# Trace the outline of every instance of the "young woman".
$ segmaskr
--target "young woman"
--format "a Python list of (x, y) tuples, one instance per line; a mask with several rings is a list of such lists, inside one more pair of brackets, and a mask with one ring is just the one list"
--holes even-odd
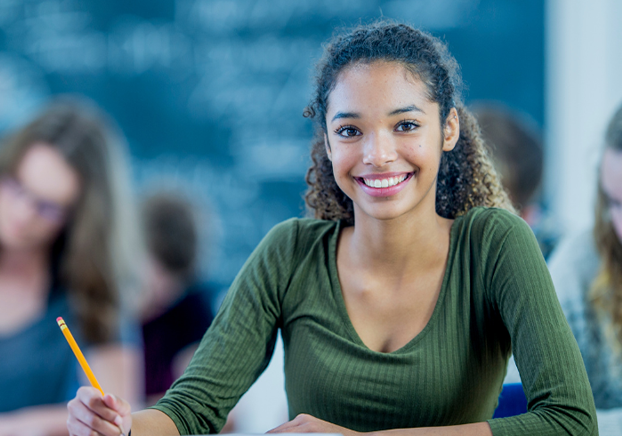
[(64, 317), (86, 354), (92, 368), (105, 390), (123, 392), (132, 403), (141, 397), (141, 357), (139, 329), (120, 324), (120, 299), (133, 285), (133, 267), (138, 245), (134, 241), (136, 226), (127, 200), (128, 188), (121, 151), (112, 132), (102, 116), (90, 105), (69, 99), (56, 101), (34, 120), (5, 139), (0, 150), (0, 391), (0, 435), (66, 435), (67, 410), (65, 405), (85, 378), (63, 336), (55, 325), (57, 316)]
[[(319, 66), (315, 97), (305, 114), (318, 122), (318, 139), (313, 146), (307, 201), (317, 219), (292, 219), (275, 227), (253, 253), (234, 282), (218, 314), (184, 375), (154, 408), (131, 415), (128, 403), (110, 395), (103, 398), (90, 388), (81, 388), (69, 405), (69, 429), (73, 435), (119, 435), (119, 424), (134, 436), (218, 432), (231, 408), (267, 365), (279, 327), (284, 338), (286, 385), (291, 421), (272, 431), (337, 433), (380, 432), (409, 435), (596, 434), (595, 409), (580, 354), (564, 317), (535, 239), (525, 222), (506, 210), (476, 206), (510, 207), (488, 160), (475, 122), (459, 100), (457, 65), (442, 43), (428, 34), (404, 25), (381, 22), (339, 36), (328, 45)], [(514, 351), (530, 403), (529, 414), (492, 421), (510, 352)]]
[(562, 243), (551, 258), (550, 269), (562, 306), (581, 351), (594, 396), (596, 407), (600, 409), (622, 408), (622, 212), (622, 107), (620, 107), (611, 120), (607, 130), (600, 168), (595, 224), (593, 229), (571, 237)]

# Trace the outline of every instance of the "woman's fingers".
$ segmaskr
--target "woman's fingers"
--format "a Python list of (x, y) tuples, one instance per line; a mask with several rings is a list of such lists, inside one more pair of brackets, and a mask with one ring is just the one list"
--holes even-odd
[(300, 414), (292, 420), (268, 432), (269, 433), (332, 433), (346, 435), (358, 436), (358, 434), (350, 430), (317, 418), (307, 414)]
[[(113, 423), (104, 419), (90, 409), (83, 403), (77, 400), (73, 400), (68, 404), (69, 416), (67, 423), (72, 435), (83, 435), (81, 434), (92, 435), (88, 432), (93, 432), (98, 435), (113, 436), (119, 436), (120, 432), (119, 427)], [(72, 429), (76, 429), (75, 434)]]
[(91, 429), (83, 423), (76, 420), (68, 419), (67, 424), (67, 428), (71, 436), (99, 436)]
[(68, 410), (69, 414), (67, 425), (72, 435), (80, 436), (85, 435), (89, 435), (120, 436), (124, 422), (128, 428), (131, 426), (130, 407), (128, 403), (122, 400), (109, 395), (102, 397), (99, 391), (91, 387), (81, 387), (78, 391), (76, 398), (68, 403)]
[(287, 422), (267, 432), (268, 433), (296, 432), (292, 430), (307, 422), (309, 415), (301, 414), (296, 416), (293, 420)]
[(103, 401), (105, 405), (114, 410), (122, 417), (130, 414), (131, 410), (129, 403), (111, 394), (107, 394), (103, 397)]
[(90, 387), (80, 387), (77, 393), (76, 399), (85, 405), (89, 409), (104, 419), (113, 422), (118, 414), (117, 411), (112, 409), (105, 404), (100, 393), (97, 389)]
[(85, 424), (81, 422), (76, 420), (72, 420), (68, 419), (67, 424), (67, 428), (71, 436), (102, 436), (102, 434), (97, 432)]
[(117, 417), (112, 421), (120, 428), (122, 433), (126, 435), (127, 431), (131, 428), (132, 423), (131, 412), (131, 407), (129, 403), (122, 399), (110, 394), (106, 394), (103, 399), (104, 403), (109, 407), (114, 410), (118, 413)]

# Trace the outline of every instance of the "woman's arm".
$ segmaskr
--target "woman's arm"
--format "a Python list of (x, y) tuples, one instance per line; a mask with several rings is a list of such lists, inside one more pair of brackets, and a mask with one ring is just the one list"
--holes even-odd
[(186, 371), (172, 386), (154, 408), (168, 415), (182, 434), (195, 434), (218, 433), (224, 425), (228, 414), (242, 396), (266, 368), (272, 356), (281, 319), (281, 303), (292, 278), (296, 257), (297, 221), (293, 220), (278, 225), (268, 234), (249, 258), (233, 283), (222, 304), (214, 321), (203, 338)]
[(132, 416), (133, 421), (132, 430), (132, 436), (168, 436), (179, 435), (178, 429), (170, 418), (162, 412), (152, 409), (136, 412)]
[(534, 236), (527, 224), (518, 218), (506, 213), (495, 213), (486, 222), (488, 230), (482, 232), (482, 239), (489, 239), (487, 255), (482, 258), (481, 279), (487, 292), (486, 300), (492, 315), (498, 319), (489, 326), (490, 334), (501, 332), (510, 337), (512, 349), (528, 401), (528, 412), (521, 415), (488, 421), (495, 435), (537, 434), (542, 435), (592, 435), (598, 432), (594, 403), (591, 389), (578, 347), (559, 304), (549, 273)]
[[(275, 227), (253, 253), (232, 285), (213, 323), (204, 337), (186, 372), (171, 388), (152, 410), (134, 415), (137, 420), (134, 427), (128, 404), (109, 395), (103, 398), (90, 388), (81, 388), (76, 398), (69, 403), (70, 416), (68, 425), (72, 435), (90, 435), (91, 429), (105, 435), (119, 436), (118, 424), (122, 424), (124, 428), (132, 428), (132, 436), (148, 435), (171, 434), (171, 429), (188, 434), (218, 433), (224, 424), (229, 411), (263, 371), (270, 360), (275, 343), (280, 315), (280, 301), (289, 283), (295, 261), (294, 251), (298, 225), (293, 220)], [(156, 433), (148, 433), (151, 429), (150, 425), (155, 426)], [(151, 424), (150, 419), (155, 416), (161, 417)], [(165, 433), (157, 433), (161, 427)]]

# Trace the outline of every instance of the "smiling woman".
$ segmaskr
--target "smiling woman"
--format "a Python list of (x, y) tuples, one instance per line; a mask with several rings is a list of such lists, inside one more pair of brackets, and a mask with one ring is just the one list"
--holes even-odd
[[(285, 352), (286, 389), (291, 420), (271, 432), (315, 432), (354, 435), (360, 432), (407, 435), (524, 435), (596, 434), (595, 409), (581, 357), (555, 295), (546, 266), (530, 228), (514, 214), (487, 157), (476, 122), (460, 102), (458, 67), (442, 43), (429, 34), (401, 24), (380, 22), (344, 33), (329, 43), (319, 65), (314, 98), (305, 113), (317, 123), (317, 136), (312, 149), (313, 164), (307, 176), (310, 189), (306, 199), (316, 219), (291, 219), (275, 227), (259, 245), (240, 272), (186, 372), (152, 409), (131, 415), (126, 402), (98, 398), (95, 390), (83, 387), (69, 405), (71, 434), (119, 435), (114, 422), (122, 423), (135, 436), (219, 432), (231, 408), (268, 365), (279, 328), (282, 332)], [(505, 419), (492, 419), (512, 350), (519, 366), (530, 406), (527, 414)]]

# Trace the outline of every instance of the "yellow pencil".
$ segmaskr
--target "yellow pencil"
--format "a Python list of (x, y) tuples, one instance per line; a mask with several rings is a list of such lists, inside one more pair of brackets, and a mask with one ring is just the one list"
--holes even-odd
[(92, 386), (99, 390), (103, 396), (105, 395), (102, 389), (92, 371), (83, 354), (78, 346), (69, 329), (64, 321), (62, 317), (58, 317), (57, 322), (61, 330), (75, 355), (78, 361), (86, 375)]
[[(62, 317), (58, 317), (57, 322), (61, 330), (75, 355), (79, 363), (86, 375), (90, 382), (92, 386), (99, 390), (103, 397), (105, 395), (103, 391), (91, 369), (89, 365), (67, 326)], [(121, 436), (125, 435), (123, 428), (119, 425)]]

